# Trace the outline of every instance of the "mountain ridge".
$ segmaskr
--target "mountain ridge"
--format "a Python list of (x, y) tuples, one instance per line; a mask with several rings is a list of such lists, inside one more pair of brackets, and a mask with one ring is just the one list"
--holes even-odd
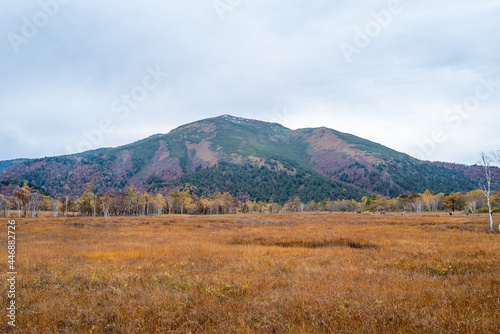
[[(227, 115), (223, 115), (193, 122), (180, 126), (165, 134), (157, 134), (129, 144), (113, 148), (106, 148), (70, 155), (20, 161), (0, 171), (0, 181), (25, 179), (44, 188), (55, 196), (66, 194), (76, 195), (83, 192), (87, 183), (93, 183), (96, 191), (119, 193), (130, 185), (144, 191), (155, 189), (166, 192), (175, 188), (189, 188), (196, 192), (203, 193), (220, 190), (257, 194), (263, 199), (269, 198), (265, 193), (265, 187), (259, 184), (263, 178), (269, 180), (266, 186), (270, 189), (276, 189), (275, 182), (282, 182), (289, 185), (284, 196), (311, 193), (314, 198), (315, 187), (324, 186), (321, 194), (336, 198), (358, 197), (374, 193), (391, 196), (413, 192), (422, 192), (428, 189), (437, 192), (468, 191), (475, 187), (479, 173), (478, 167), (422, 161), (377, 143), (346, 133), (324, 127), (291, 130), (278, 123), (272, 123)], [(221, 180), (207, 172), (231, 174), (231, 179)], [(245, 168), (251, 165), (263, 170), (258, 173)], [(250, 176), (245, 186), (245, 174), (237, 170), (245, 170)], [(210, 185), (203, 182), (202, 176), (213, 181)], [(225, 168), (216, 169), (223, 163)]]

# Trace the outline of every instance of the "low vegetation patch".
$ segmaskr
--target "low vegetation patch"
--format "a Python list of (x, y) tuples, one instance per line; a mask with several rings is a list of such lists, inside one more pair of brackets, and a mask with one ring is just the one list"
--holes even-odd
[(356, 249), (377, 249), (380, 247), (375, 244), (363, 241), (356, 241), (349, 239), (342, 238), (325, 240), (301, 240), (297, 239), (289, 240), (273, 240), (261, 238), (255, 239), (236, 239), (230, 242), (232, 245), (250, 245), (273, 246), (288, 248), (293, 248), (298, 247), (315, 249), (333, 247), (348, 247)]

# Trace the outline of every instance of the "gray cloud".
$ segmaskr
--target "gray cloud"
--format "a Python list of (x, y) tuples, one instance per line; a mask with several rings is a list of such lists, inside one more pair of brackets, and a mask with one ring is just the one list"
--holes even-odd
[[(364, 30), (376, 21), (373, 13), (387, 10), (391, 1), (292, 1), (243, 0), (221, 20), (211, 1), (176, 1), (106, 2), (73, 0), (61, 5), (32, 38), (19, 45), (17, 54), (11, 45), (12, 33), (22, 36), (23, 25), (34, 20), (42, 9), (38, 3), (8, 2), (0, 5), (0, 110), (4, 126), (0, 141), (0, 159), (31, 157), (71, 153), (104, 120), (112, 121), (113, 129), (99, 138), (98, 146), (114, 146), (131, 142), (156, 133), (164, 133), (184, 123), (227, 113), (245, 117), (281, 122), (290, 127), (325, 126), (360, 136), (426, 159), (475, 163), (481, 150), (498, 149), (499, 133), (495, 130), (499, 122), (500, 86), (457, 126), (445, 118), (449, 110), (474, 94), (482, 80), (500, 67), (500, 45), (498, 37), (500, 6), (497, 1), (483, 1), (479, 4), (466, 1), (401, 1), (405, 9), (391, 19), (348, 63), (341, 49), (342, 43), (354, 44), (358, 29)], [(122, 119), (112, 108), (114, 102), (143, 84), (148, 69), (157, 67), (170, 74)], [(435, 129), (443, 129), (447, 140), (428, 144)], [(46, 5), (57, 0), (41, 0)]]

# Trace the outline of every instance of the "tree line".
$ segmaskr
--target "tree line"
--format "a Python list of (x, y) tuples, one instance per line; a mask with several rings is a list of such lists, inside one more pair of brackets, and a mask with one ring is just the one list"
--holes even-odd
[(345, 199), (331, 200), (326, 198), (321, 201), (307, 200), (303, 201), (300, 196), (295, 196), (281, 204), (271, 198), (267, 201), (251, 200), (249, 196), (235, 196), (228, 192), (199, 195), (194, 191), (177, 189), (167, 193), (139, 191), (131, 185), (121, 194), (97, 193), (89, 182), (84, 193), (79, 197), (64, 196), (57, 198), (48, 196), (25, 181), (18, 186), (13, 196), (0, 195), (0, 213), (7, 218), (15, 214), (10, 212), (15, 210), (17, 215), (27, 217), (37, 217), (40, 211), (49, 212), (54, 216), (80, 215), (97, 217), (153, 215), (170, 214), (196, 214), (203, 215), (249, 213), (303, 212), (309, 211), (348, 212), (368, 211), (373, 212), (417, 212), (462, 211), (472, 214), (479, 212), (490, 213), (490, 228), (494, 231), (492, 213), (500, 210), (500, 194), (491, 187), (494, 186), (492, 172), (494, 162), (500, 163), (500, 151), (489, 154), (482, 153), (482, 165), (484, 169), (484, 177), (477, 189), (469, 192), (433, 193), (428, 190), (422, 193), (405, 194), (395, 197), (386, 197), (374, 194), (360, 199)]
[(481, 189), (468, 192), (444, 193), (431, 193), (428, 189), (423, 193), (413, 193), (392, 198), (378, 195), (365, 196), (359, 201), (354, 199), (335, 200), (325, 199), (319, 202), (313, 200), (306, 202), (297, 196), (289, 200), (283, 205), (273, 201), (237, 200), (229, 192), (198, 196), (188, 190), (175, 190), (167, 194), (142, 192), (131, 186), (127, 188), (126, 192), (119, 194), (111, 194), (95, 193), (92, 184), (88, 184), (85, 192), (79, 197), (64, 196), (57, 198), (45, 196), (32, 188), (26, 183), (16, 191), (14, 196), (8, 197), (0, 194), (0, 210), (3, 216), (17, 215), (27, 217), (37, 217), (41, 211), (50, 213), (54, 216), (80, 215), (98, 217), (155, 215), (174, 214), (214, 215), (221, 214), (299, 212), (325, 211), (330, 212), (419, 212), (462, 211), (472, 214), (480, 212), (500, 211), (500, 192), (490, 192), (489, 202)]

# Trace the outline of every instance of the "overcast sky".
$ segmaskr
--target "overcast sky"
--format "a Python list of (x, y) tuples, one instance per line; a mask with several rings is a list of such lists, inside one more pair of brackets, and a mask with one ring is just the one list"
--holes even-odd
[(29, 158), (68, 154), (91, 148), (118, 146), (158, 133), (165, 133), (185, 123), (225, 114), (276, 122), (293, 129), (324, 126), (359, 136), (426, 160), (475, 164), (481, 151), (500, 149), (500, 3), (496, 0), (343, 1), (321, 0), (143, 0), (139, 1), (43, 0), (39, 1), (3, 1), (0, 5), (0, 110), (1, 116), (0, 159)]

